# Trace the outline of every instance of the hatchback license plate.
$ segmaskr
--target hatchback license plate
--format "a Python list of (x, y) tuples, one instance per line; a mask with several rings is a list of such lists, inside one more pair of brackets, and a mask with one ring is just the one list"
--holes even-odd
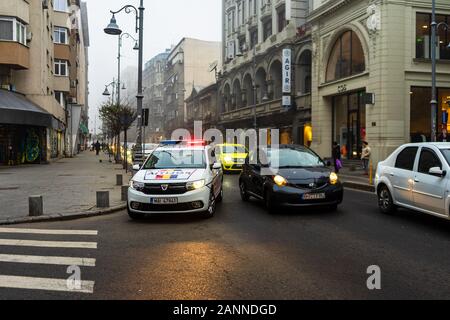
[(303, 200), (321, 200), (326, 199), (326, 194), (324, 193), (317, 193), (313, 194), (309, 193), (311, 194), (305, 194), (301, 197), (303, 197)]
[(166, 205), (178, 204), (178, 199), (176, 198), (152, 198), (151, 201), (152, 204), (157, 204), (164, 205), (168, 204)]

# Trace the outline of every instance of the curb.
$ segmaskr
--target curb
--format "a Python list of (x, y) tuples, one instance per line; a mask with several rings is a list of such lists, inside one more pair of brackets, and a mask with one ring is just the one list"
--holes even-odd
[(123, 204), (118, 206), (113, 207), (103, 210), (91, 211), (78, 213), (74, 213), (65, 215), (61, 214), (46, 215), (37, 217), (31, 217), (13, 218), (4, 220), (0, 220), (0, 225), (10, 225), (30, 223), (45, 222), (67, 221), (72, 220), (106, 215), (118, 212), (127, 209), (127, 204)]
[(362, 183), (347, 181), (345, 181), (343, 182), (344, 188), (360, 190), (360, 191), (364, 191), (368, 192), (375, 193), (375, 187), (372, 185)]

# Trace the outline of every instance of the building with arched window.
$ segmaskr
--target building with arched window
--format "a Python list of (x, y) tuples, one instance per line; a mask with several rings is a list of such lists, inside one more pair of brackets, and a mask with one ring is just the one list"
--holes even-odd
[[(342, 0), (314, 0), (308, 20), (312, 30), (312, 110), (313, 148), (324, 157), (331, 156), (332, 142), (336, 141), (341, 145), (343, 157), (347, 159), (361, 159), (362, 141), (368, 141), (371, 147), (374, 166), (379, 161), (384, 159), (401, 144), (410, 142), (429, 140), (431, 135), (431, 62), (430, 57), (431, 39), (431, 2), (416, 1)], [(450, 31), (443, 28), (438, 35), (438, 77), (439, 114), (438, 123), (442, 122), (442, 113), (447, 111), (450, 94), (450, 51), (445, 48), (450, 40)], [(437, 21), (450, 23), (450, 2), (446, 0), (437, 0)]]
[[(250, 129), (256, 127), (260, 129), (280, 129), (281, 143), (296, 143), (309, 145), (311, 141), (311, 44), (306, 20), (311, 0), (280, 0), (276, 1), (262, 0), (223, 0), (223, 64), (218, 87), (219, 93), (219, 125), (221, 129)], [(290, 92), (283, 91), (283, 83), (286, 79), (284, 72), (285, 64), (283, 53), (287, 49), (290, 53), (291, 67)], [(290, 105), (283, 105), (283, 99), (287, 95), (290, 100)]]

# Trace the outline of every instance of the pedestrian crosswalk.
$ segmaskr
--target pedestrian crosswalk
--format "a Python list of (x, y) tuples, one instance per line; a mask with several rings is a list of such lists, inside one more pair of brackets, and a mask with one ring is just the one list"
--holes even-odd
[[(95, 282), (84, 279), (80, 268), (95, 268), (97, 259), (91, 257), (97, 248), (96, 238), (99, 232), (95, 230), (63, 230), (41, 229), (7, 228), (0, 228), (0, 289), (39, 290), (54, 292), (80, 293), (93, 294)], [(45, 272), (49, 273), (46, 277), (42, 277), (42, 270), (35, 276), (30, 276), (37, 267), (44, 267)], [(67, 273), (61, 273), (61, 267), (67, 267)], [(13, 274), (4, 274), (9, 270), (14, 270)], [(75, 255), (86, 255), (89, 257), (81, 257)], [(25, 274), (16, 274), (23, 270)]]

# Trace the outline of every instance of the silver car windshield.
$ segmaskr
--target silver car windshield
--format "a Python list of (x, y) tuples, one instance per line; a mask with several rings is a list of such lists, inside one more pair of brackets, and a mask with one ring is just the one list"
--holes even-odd
[(441, 152), (444, 156), (448, 164), (450, 165), (450, 149), (442, 149), (440, 150)]

